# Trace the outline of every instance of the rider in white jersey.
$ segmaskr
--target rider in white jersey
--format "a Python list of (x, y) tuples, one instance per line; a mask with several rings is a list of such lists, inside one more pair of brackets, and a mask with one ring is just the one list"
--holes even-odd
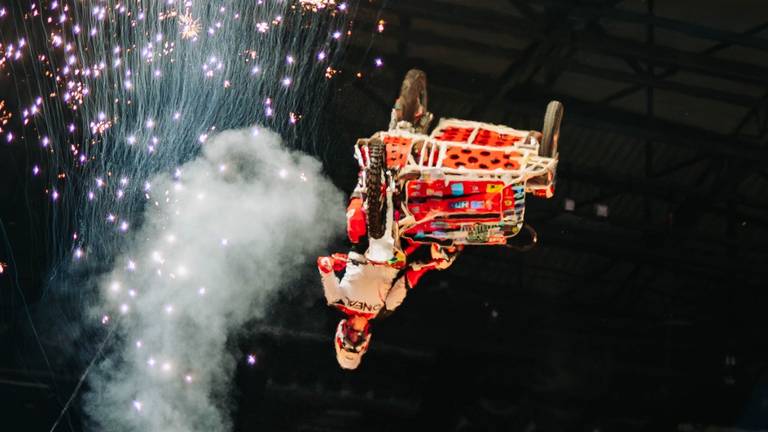
[[(454, 261), (459, 251), (458, 247), (444, 248), (432, 243), (430, 251), (432, 260), (425, 264), (415, 264), (405, 265), (405, 257), (417, 249), (421, 244), (411, 244), (400, 256), (400, 260), (394, 259), (395, 253), (394, 240), (391, 234), (392, 215), (390, 194), (386, 233), (381, 239), (370, 239), (366, 256), (353, 251), (348, 254), (334, 254), (328, 257), (319, 257), (317, 261), (327, 303), (343, 312), (348, 317), (339, 321), (334, 341), (338, 361), (341, 367), (347, 369), (357, 369), (370, 343), (370, 320), (393, 311), (403, 302), (408, 290), (414, 287), (425, 272), (432, 269), (445, 269)], [(358, 232), (355, 237), (350, 231), (350, 238), (355, 244), (362, 235)], [(340, 281), (334, 273), (346, 270)]]

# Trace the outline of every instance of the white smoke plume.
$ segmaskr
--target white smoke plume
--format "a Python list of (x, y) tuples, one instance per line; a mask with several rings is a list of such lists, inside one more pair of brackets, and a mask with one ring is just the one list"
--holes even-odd
[(222, 431), (231, 430), (231, 383), (239, 354), (226, 347), (227, 338), (241, 331), (247, 321), (264, 316), (271, 295), (280, 289), (289, 287), (313, 254), (342, 229), (342, 195), (322, 176), (320, 163), (311, 157), (285, 150), (276, 134), (257, 128), (246, 130), (226, 131), (206, 141), (201, 156), (170, 175), (161, 175), (145, 186), (148, 199), (144, 220), (126, 251), (116, 262), (116, 267), (102, 284), (103, 303), (99, 311), (106, 326), (117, 326), (115, 341), (89, 375), (89, 391), (85, 396), (85, 408), (92, 430), (165, 432)]

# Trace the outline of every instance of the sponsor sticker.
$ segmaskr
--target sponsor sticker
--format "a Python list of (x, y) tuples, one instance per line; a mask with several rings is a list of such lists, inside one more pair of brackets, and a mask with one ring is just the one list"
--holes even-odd
[(464, 193), (464, 184), (462, 183), (455, 183), (450, 186), (452, 194), (456, 196), (465, 194)]
[(488, 184), (486, 188), (486, 192), (489, 193), (496, 193), (502, 190), (503, 188), (503, 184)]
[(476, 224), (463, 227), (463, 229), (467, 234), (467, 241), (477, 243), (488, 243), (493, 237), (503, 236), (503, 232), (501, 230), (501, 226), (490, 224)]
[(447, 233), (442, 231), (435, 231), (431, 233), (431, 236), (437, 239), (447, 239), (448, 237)]

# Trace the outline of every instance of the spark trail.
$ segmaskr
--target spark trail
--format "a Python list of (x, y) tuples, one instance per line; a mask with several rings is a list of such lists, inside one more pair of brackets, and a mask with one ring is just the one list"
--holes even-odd
[(230, 386), (235, 364), (244, 357), (225, 348), (229, 337), (241, 330), (246, 321), (263, 316), (269, 295), (295, 281), (297, 266), (307, 266), (305, 258), (341, 229), (337, 218), (343, 198), (322, 176), (319, 162), (307, 156), (287, 152), (276, 135), (261, 129), (223, 132), (205, 145), (202, 157), (182, 166), (176, 174), (164, 174), (153, 179), (152, 204), (142, 226), (112, 272), (100, 284), (109, 309), (116, 313), (100, 317), (110, 325), (118, 325), (123, 347), (105, 359), (91, 375), (86, 407), (95, 430), (136, 431), (228, 431)]
[[(50, 206), (48, 233), (52, 271), (40, 324), (58, 340), (56, 358), (66, 358), (65, 346), (77, 351), (86, 365), (92, 361), (106, 333), (117, 335), (88, 377), (84, 402), (90, 429), (122, 431), (216, 431), (229, 429), (229, 386), (235, 358), (224, 343), (246, 321), (262, 314), (269, 294), (291, 282), (291, 268), (339, 228), (327, 217), (340, 213), (341, 199), (321, 174), (317, 161), (288, 151), (287, 147), (315, 152), (320, 144), (312, 132), (351, 27), (353, 2), (268, 0), (85, 0), (51, 0), (39, 2), (13, 2), (0, 9), (0, 68), (16, 88), (16, 107), (0, 102), (0, 133), (9, 145), (22, 144), (41, 159), (30, 169), (30, 176), (44, 183)], [(262, 124), (281, 133), (285, 143), (276, 135), (253, 124)]]

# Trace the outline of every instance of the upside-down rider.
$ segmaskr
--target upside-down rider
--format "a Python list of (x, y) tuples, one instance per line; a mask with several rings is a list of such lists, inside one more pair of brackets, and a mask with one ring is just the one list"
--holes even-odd
[[(366, 255), (353, 250), (346, 254), (336, 254), (318, 258), (317, 263), (328, 305), (335, 307), (347, 316), (338, 323), (334, 339), (334, 345), (339, 365), (345, 369), (356, 369), (369, 346), (371, 337), (371, 320), (388, 315), (402, 303), (408, 292), (428, 270), (448, 268), (459, 253), (458, 247), (443, 247), (433, 244), (430, 249), (431, 260), (425, 263), (406, 263), (409, 255), (419, 248), (420, 244), (412, 243), (402, 251), (396, 248), (392, 233), (393, 214), (392, 193), (387, 192), (387, 223), (384, 238), (376, 240), (370, 239)], [(357, 190), (353, 195), (347, 210), (347, 234), (353, 244), (360, 245), (366, 237), (366, 219), (360, 194)], [(382, 251), (389, 250), (389, 262), (375, 261), (365, 256), (382, 256)], [(346, 270), (340, 281), (334, 273)]]

